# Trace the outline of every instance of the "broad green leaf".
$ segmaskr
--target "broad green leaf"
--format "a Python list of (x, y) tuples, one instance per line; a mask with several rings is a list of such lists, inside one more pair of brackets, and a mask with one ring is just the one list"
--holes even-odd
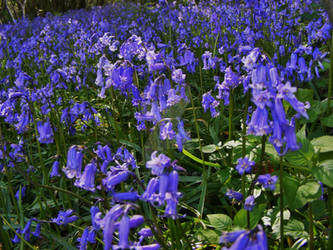
[(327, 160), (320, 163), (319, 166), (313, 166), (312, 168), (312, 172), (315, 178), (316, 178), (320, 181), (326, 185), (330, 187), (333, 187), (333, 160)]
[[(261, 218), (262, 218), (264, 211), (266, 207), (266, 204), (259, 204), (261, 205), (256, 205), (253, 210), (253, 211), (250, 212), (250, 228), (252, 228), (257, 225)], [(235, 226), (238, 226), (242, 228), (246, 228), (247, 226), (247, 211), (243, 209), (242, 209), (238, 211), (234, 218), (234, 220), (233, 222)]]
[(212, 153), (216, 151), (218, 149), (216, 145), (212, 144), (208, 145), (202, 147), (202, 152), (205, 153)]
[(301, 144), (301, 148), (300, 149), (296, 151), (288, 152), (285, 157), (287, 160), (289, 162), (294, 165), (305, 167), (309, 166), (312, 162), (312, 158), (314, 154), (314, 149), (310, 141), (304, 138), (299, 138), (299, 136), (297, 142)]
[[(280, 237), (280, 222), (281, 218), (280, 216), (280, 212), (278, 212), (275, 219), (273, 224), (272, 226), (272, 230), (273, 236), (277, 239), (281, 238)], [(289, 209), (288, 211), (287, 209), (283, 211), (283, 219), (284, 221), (289, 220), (291, 215)]]
[(208, 214), (207, 216), (209, 221), (212, 226), (218, 230), (222, 231), (226, 230), (232, 225), (232, 221), (230, 217), (224, 214)]
[(301, 139), (306, 139), (306, 125), (304, 125), (297, 133), (296, 135)]
[(296, 193), (299, 186), (299, 181), (294, 178), (290, 176), (284, 176), (283, 184), (284, 190), (284, 194), (285, 200), (284, 204), (291, 209), (293, 209), (293, 205), (294, 207)]
[(294, 238), (295, 239), (304, 238), (308, 237), (308, 233), (304, 230), (304, 224), (301, 222), (297, 220), (293, 219), (291, 219), (284, 228), (284, 232), (285, 234), (290, 236)]
[(238, 226), (242, 228), (246, 228), (247, 226), (247, 211), (243, 209), (239, 210), (236, 214), (234, 218), (233, 223), (236, 226)]
[(318, 219), (324, 218), (328, 216), (328, 210), (326, 206), (326, 201), (324, 200), (317, 200), (313, 202), (312, 203), (312, 212), (315, 220), (320, 220)]
[(270, 156), (270, 160), (271, 160), (276, 163), (280, 162), (279, 161), (279, 156), (275, 149), (273, 145), (269, 143), (267, 143), (265, 149), (265, 153), (269, 154)]
[(320, 151), (322, 153), (333, 151), (333, 136), (329, 136), (325, 135), (327, 136), (323, 136), (313, 139), (311, 142), (313, 146), (316, 151)]
[(219, 243), (219, 239), (221, 235), (216, 232), (216, 231), (208, 229), (204, 229), (197, 231), (197, 236), (199, 240), (204, 241), (208, 243)]
[(295, 203), (293, 204), (293, 208), (295, 208), (295, 209), (303, 207), (306, 203), (311, 202), (320, 198), (321, 194), (321, 188), (319, 183), (315, 181), (309, 181), (304, 184), (300, 186), (299, 187), (296, 193), (295, 199)]
[(313, 99), (314, 91), (311, 89), (305, 89), (299, 88), (297, 91), (297, 95), (296, 95), (298, 100), (302, 102), (306, 102), (307, 100), (311, 105), (313, 101)]
[(234, 148), (242, 145), (242, 142), (240, 141), (230, 140), (232, 141), (229, 141), (222, 146), (223, 149), (223, 147), (230, 148)]
[(321, 120), (322, 124), (327, 127), (331, 127), (332, 129), (333, 125), (333, 114), (329, 115), (331, 116), (326, 117)]

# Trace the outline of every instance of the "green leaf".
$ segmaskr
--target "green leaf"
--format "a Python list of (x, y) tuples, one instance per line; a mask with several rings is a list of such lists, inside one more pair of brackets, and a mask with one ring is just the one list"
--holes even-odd
[(319, 166), (313, 166), (312, 168), (312, 172), (315, 178), (316, 178), (320, 181), (326, 185), (330, 187), (333, 187), (333, 160), (327, 160), (322, 162), (321, 162)]
[(122, 144), (132, 148), (136, 150), (136, 151), (141, 153), (142, 151), (141, 152), (141, 147), (134, 143), (130, 142), (126, 140), (120, 139), (119, 142), (122, 143)]
[(223, 231), (228, 229), (232, 225), (232, 221), (230, 217), (224, 214), (208, 214), (207, 216), (210, 223), (213, 227), (220, 231)]
[(64, 247), (64, 249), (72, 250), (76, 250), (75, 246), (71, 245), (66, 238), (58, 236), (58, 235), (50, 231), (44, 230), (42, 232), (43, 236), (44, 235), (49, 239), (53, 239), (55, 241), (60, 245)]
[(313, 101), (313, 99), (314, 91), (311, 89), (305, 89), (299, 88), (297, 91), (297, 95), (296, 95), (298, 100), (302, 102), (306, 102), (307, 100), (311, 105)]
[(305, 138), (299, 138), (298, 136), (298, 142), (301, 143), (302, 147), (298, 150), (296, 151), (288, 152), (285, 157), (287, 161), (295, 165), (303, 167), (306, 167), (312, 164), (312, 158), (314, 154), (314, 149), (310, 141)]
[(306, 203), (311, 202), (320, 198), (321, 194), (321, 188), (319, 183), (315, 181), (309, 181), (304, 184), (300, 186), (299, 187), (296, 193), (294, 206), (292, 207), (295, 208), (295, 209), (303, 207)]
[(216, 151), (218, 149), (216, 145), (212, 144), (208, 145), (207, 145), (203, 147), (202, 148), (202, 152), (205, 153), (212, 153)]
[(297, 133), (296, 135), (298, 135), (296, 136), (302, 139), (306, 139), (306, 125), (304, 125)]
[(294, 178), (290, 176), (284, 176), (283, 179), (284, 194), (285, 200), (284, 206), (285, 205), (291, 209), (293, 209), (293, 205), (294, 207), (296, 193), (299, 186), (299, 181)]
[(313, 146), (316, 151), (320, 151), (322, 153), (333, 151), (333, 136), (329, 136), (325, 135), (327, 136), (323, 136), (313, 139), (311, 142)]
[(208, 242), (209, 243), (219, 243), (219, 241), (220, 233), (219, 235), (216, 231), (208, 229), (204, 229), (197, 231), (197, 236), (199, 240)]
[[(259, 204), (254, 207), (253, 211), (250, 212), (250, 228), (252, 228), (256, 226), (262, 217), (264, 213), (266, 206), (266, 204)], [(242, 228), (246, 228), (247, 226), (247, 211), (243, 209), (242, 209), (238, 211), (234, 218), (234, 220), (233, 222), (235, 226), (238, 226)]]
[(233, 222), (235, 226), (238, 226), (242, 228), (246, 228), (247, 226), (247, 211), (243, 209), (242, 209), (238, 211), (235, 216)]
[[(279, 239), (280, 237), (280, 224), (281, 216), (280, 218), (280, 213), (279, 211), (276, 215), (276, 219), (275, 217), (274, 222), (272, 225), (272, 232), (273, 236), (275, 239)], [(283, 211), (283, 219), (284, 221), (288, 221), (289, 220), (291, 215), (289, 210), (287, 209)]]
[(271, 159), (274, 163), (278, 163), (280, 158), (273, 145), (269, 143), (267, 143), (265, 149), (265, 153), (269, 154), (270, 156), (270, 161)]
[(333, 125), (333, 114), (329, 115), (331, 116), (326, 117), (321, 120), (322, 124), (327, 127), (331, 127), (332, 129)]
[(322, 200), (317, 200), (313, 202), (312, 203), (312, 212), (315, 220), (320, 220), (318, 219), (324, 218), (328, 216), (328, 209), (326, 207), (326, 201)]
[(295, 240), (301, 238), (306, 238), (308, 237), (308, 233), (304, 230), (304, 224), (301, 222), (297, 220), (293, 219), (291, 219), (284, 228), (284, 232), (285, 234), (290, 236), (294, 238)]

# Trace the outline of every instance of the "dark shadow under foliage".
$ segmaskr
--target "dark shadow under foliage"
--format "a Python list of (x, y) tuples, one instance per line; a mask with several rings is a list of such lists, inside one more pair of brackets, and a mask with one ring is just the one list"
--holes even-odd
[(14, 20), (24, 16), (31, 19), (37, 16), (42, 15), (48, 12), (55, 13), (61, 13), (73, 9), (79, 9), (86, 8), (97, 5), (103, 5), (113, 1), (107, 0), (0, 0), (0, 24), (7, 23)]

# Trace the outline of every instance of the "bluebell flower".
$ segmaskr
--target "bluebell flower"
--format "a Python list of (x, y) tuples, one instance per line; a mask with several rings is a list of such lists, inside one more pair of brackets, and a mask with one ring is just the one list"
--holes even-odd
[(115, 229), (115, 223), (119, 217), (123, 214), (124, 210), (123, 206), (122, 206), (118, 204), (118, 205), (113, 206), (107, 213), (103, 219), (104, 220), (101, 220), (100, 224), (103, 229), (103, 234), (104, 250), (110, 250), (112, 247), (113, 236)]
[(27, 242), (28, 241), (30, 240), (31, 230), (30, 231), (31, 224), (34, 219), (29, 219), (29, 220), (25, 226), (22, 231), (23, 236), (24, 234), (24, 238)]
[(229, 66), (225, 71), (224, 80), (222, 84), (230, 88), (234, 88), (238, 86), (241, 82), (240, 83), (240, 78), (238, 74), (234, 72), (233, 71), (231, 67)]
[(35, 230), (32, 234), (34, 235), (32, 236), (39, 237), (40, 237), (41, 229), (41, 223), (37, 223)]
[(144, 238), (153, 236), (153, 234), (150, 228), (143, 228), (137, 233), (141, 236), (140, 237)]
[(149, 50), (146, 54), (146, 59), (149, 71), (162, 71), (166, 69), (166, 67), (163, 61), (161, 54), (155, 52), (151, 50)]
[(96, 233), (94, 229), (91, 229), (88, 234), (87, 241), (88, 239), (88, 242), (92, 243), (96, 243), (96, 239), (95, 241), (96, 237)]
[(123, 153), (123, 158), (124, 156), (123, 161), (125, 162), (132, 166), (132, 169), (138, 168), (137, 167), (136, 161), (133, 155), (129, 152), (127, 148), (124, 148)]
[(296, 70), (297, 68), (297, 60), (298, 56), (297, 58), (297, 53), (292, 53), (290, 58), (290, 62), (288, 64), (287, 68), (291, 69), (292, 70)]
[(113, 194), (113, 198), (116, 202), (123, 201), (135, 201), (139, 199), (139, 194), (138, 196), (137, 192), (123, 192), (121, 193), (115, 193)]
[(113, 173), (109, 171), (107, 174), (107, 177), (102, 180), (103, 186), (105, 186), (106, 187), (108, 191), (113, 191), (116, 185), (117, 185), (126, 180), (129, 176), (129, 172), (127, 171), (121, 171), (117, 173)]
[(90, 210), (92, 225), (95, 231), (96, 229), (96, 231), (99, 230), (100, 226), (98, 222), (96, 220), (96, 216), (100, 211), (98, 207), (94, 206), (93, 205), (90, 209)]
[(207, 109), (210, 109), (211, 115), (213, 117), (215, 117), (219, 115), (219, 112), (216, 111), (216, 109), (219, 104), (219, 102), (215, 100), (213, 96), (211, 96), (211, 92), (210, 91), (204, 94), (203, 93), (202, 100), (202, 105), (206, 113)]
[(242, 62), (243, 62), (245, 68), (249, 71), (253, 69), (257, 64), (256, 64), (260, 54), (260, 52), (259, 48), (254, 48), (247, 56), (242, 58)]
[(67, 225), (69, 223), (76, 221), (78, 218), (79, 217), (71, 214), (75, 211), (71, 210), (61, 211), (59, 212), (57, 217), (56, 218), (52, 218), (52, 222), (56, 223), (58, 225)]
[(276, 176), (272, 176), (269, 174), (264, 174), (266, 175), (262, 175), (258, 176), (257, 181), (258, 182), (266, 189), (275, 190), (275, 185), (278, 179), (278, 177)]
[(167, 193), (165, 198), (166, 204), (164, 216), (169, 217), (173, 218), (171, 219), (176, 219), (177, 217), (177, 207), (178, 201), (177, 197), (176, 197), (172, 194), (171, 193)]
[(233, 190), (229, 189), (226, 194), (226, 196), (230, 199), (234, 199), (238, 201), (241, 201), (243, 199), (243, 195), (240, 193)]
[(90, 228), (86, 227), (83, 232), (81, 236), (77, 240), (79, 243), (78, 248), (81, 250), (85, 250), (87, 249), (88, 239), (89, 233), (89, 229)]
[(54, 162), (52, 166), (51, 172), (50, 173), (50, 177), (52, 178), (57, 176), (57, 177), (61, 176), (59, 172), (59, 161), (58, 160), (54, 161)]
[(264, 107), (263, 109), (258, 107), (257, 108), (253, 113), (251, 119), (251, 120), (248, 125), (248, 128), (247, 133), (250, 134), (258, 136), (261, 136), (269, 134), (271, 131), (271, 129), (268, 118), (268, 112)]
[(94, 192), (95, 190), (95, 183), (94, 185), (95, 179), (95, 175), (97, 168), (95, 162), (90, 162), (92, 163), (87, 164), (82, 175), (77, 179), (76, 180), (74, 184), (75, 186)]
[(182, 120), (178, 119), (178, 123), (177, 128), (178, 130), (176, 136), (177, 147), (180, 152), (182, 152), (183, 148), (183, 142), (184, 142), (191, 139), (190, 138), (187, 132), (185, 131), (184, 126), (184, 122)]
[[(24, 186), (18, 190), (17, 191), (15, 195), (15, 197), (17, 200), (18, 201), (19, 200), (19, 196), (21, 195), (21, 199), (22, 201), (25, 196), (26, 192), (26, 186)], [(20, 192), (21, 190), (21, 194)]]
[(146, 201), (153, 203), (157, 200), (158, 196), (157, 191), (158, 193), (159, 185), (159, 180), (156, 176), (156, 178), (151, 178), (150, 181), (149, 181), (145, 191), (142, 195), (141, 198)]
[(76, 145), (72, 145), (68, 151), (67, 156), (67, 163), (66, 168), (63, 169), (64, 173), (66, 174), (67, 178), (72, 179), (73, 177), (80, 178), (81, 174), (82, 163), (83, 159), (83, 152), (82, 154), (81, 150), (78, 150)]
[(164, 169), (170, 167), (171, 163), (171, 162), (170, 158), (163, 154), (161, 154), (157, 156), (158, 151), (154, 151), (151, 156), (151, 160), (149, 161), (147, 161), (146, 166), (147, 168), (151, 169), (152, 174), (160, 176), (164, 171)]
[(21, 240), (18, 235), (19, 234), (23, 233), (22, 232), (22, 230), (20, 229), (18, 229), (14, 232), (16, 232), (14, 237), (15, 238), (11, 239), (13, 243), (17, 244), (17, 242), (18, 244)]
[(267, 239), (266, 235), (261, 225), (257, 225), (254, 229), (250, 230), (242, 230), (234, 232), (229, 232), (223, 233), (220, 239), (220, 243), (222, 244), (229, 243), (233, 243), (232, 245), (229, 249), (235, 250), (252, 249), (268, 250), (268, 246)]
[(285, 154), (288, 150), (292, 151), (295, 151), (299, 149), (301, 147), (300, 144), (297, 143), (296, 133), (295, 129), (295, 125), (291, 123), (285, 126), (285, 132), (286, 146), (284, 152)]
[(245, 173), (250, 173), (252, 169), (252, 168), (255, 164), (255, 162), (253, 161), (249, 161), (249, 158), (247, 157), (243, 157), (245, 158), (239, 158), (236, 166), (236, 169), (240, 175), (243, 175)]
[(130, 230), (129, 218), (125, 213), (122, 218), (120, 222), (119, 229), (119, 244), (115, 246), (113, 246), (113, 249), (125, 249), (129, 248), (129, 243), (128, 239)]
[(305, 105), (301, 102), (297, 100), (296, 96), (293, 94), (297, 91), (296, 87), (292, 87), (290, 82), (285, 83), (287, 84), (279, 84), (277, 88), (278, 91), (277, 98), (283, 99), (290, 103), (294, 110), (307, 119), (308, 119), (308, 116), (306, 112), (306, 108), (309, 108), (309, 104)]
[[(131, 228), (135, 228), (141, 226), (144, 222), (144, 217), (141, 215), (134, 215), (129, 218), (129, 227)], [(115, 224), (115, 228), (118, 230), (119, 230), (120, 224), (120, 222), (116, 222)]]
[(173, 126), (171, 121), (166, 122), (168, 123), (162, 123), (160, 130), (160, 138), (163, 140), (167, 140), (165, 139), (171, 140), (175, 138), (176, 137), (176, 133), (173, 130)]
[(164, 200), (165, 199), (165, 195), (167, 191), (169, 183), (169, 178), (168, 174), (164, 173), (165, 174), (160, 175), (159, 184), (159, 192), (160, 206), (161, 204)]
[(203, 70), (205, 70), (214, 69), (216, 64), (214, 58), (212, 58), (212, 53), (208, 51), (204, 51), (206, 52), (202, 55), (203, 65)]
[(223, 232), (221, 237), (220, 238), (220, 244), (223, 244), (232, 242), (236, 241), (237, 238), (241, 235), (247, 231), (245, 230), (237, 230), (239, 231), (227, 232)]
[(53, 131), (50, 123), (49, 120), (44, 123), (39, 121), (38, 123), (37, 121), (37, 128), (39, 135), (38, 139), (40, 143), (44, 143), (46, 144), (53, 143)]
[(174, 89), (172, 88), (167, 91), (168, 98), (167, 96), (167, 107), (170, 107), (178, 103), (182, 100), (182, 97), (179, 95), (177, 95), (177, 91)]
[(255, 200), (254, 196), (250, 195), (252, 196), (248, 196), (245, 200), (244, 205), (244, 209), (250, 211), (252, 211), (255, 204)]
[(171, 77), (173, 81), (179, 84), (183, 84), (185, 81), (186, 76), (187, 75), (183, 74), (182, 69), (176, 69), (172, 71), (172, 73)]
[(180, 66), (185, 66), (186, 64), (186, 68), (188, 72), (193, 73), (195, 72), (195, 68), (197, 64), (197, 61), (194, 54), (191, 50), (187, 49), (185, 49), (183, 55), (181, 55), (179, 56)]

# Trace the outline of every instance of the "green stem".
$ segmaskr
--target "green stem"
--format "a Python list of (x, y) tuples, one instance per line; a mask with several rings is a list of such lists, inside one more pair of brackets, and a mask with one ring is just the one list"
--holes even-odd
[(184, 149), (183, 148), (182, 152), (184, 155), (201, 164), (207, 166), (209, 166), (217, 168), (221, 168), (222, 166), (218, 163), (214, 163), (205, 161), (195, 156), (188, 151)]
[[(246, 94), (246, 99), (245, 103), (244, 112), (242, 123), (242, 157), (244, 158), (246, 155), (246, 122), (248, 113), (248, 109), (250, 98), (250, 93), (248, 90)], [(246, 193), (245, 189), (245, 185), (246, 179), (245, 181), (245, 176), (243, 173), (242, 178), (242, 193), (245, 198)], [(250, 213), (251, 212), (247, 211), (247, 228), (250, 229)]]
[(250, 98), (250, 92), (248, 91), (247, 90), (246, 97), (244, 112), (242, 123), (242, 157), (244, 158), (246, 154), (246, 122), (248, 113), (248, 109)]
[(283, 158), (281, 155), (280, 160), (280, 172), (279, 176), (280, 180), (280, 249), (284, 250), (284, 223), (283, 212), (284, 202), (283, 197), (284, 199), (283, 188), (283, 167), (282, 160), (283, 162)]
[(178, 228), (180, 229), (180, 233), (181, 233), (183, 240), (184, 238), (188, 246), (186, 246), (190, 249), (192, 249), (191, 242), (189, 240), (189, 236), (188, 238), (184, 231), (183, 226), (181, 224), (179, 219), (176, 219), (176, 223), (177, 227)]
[(161, 245), (163, 249), (168, 250), (169, 248), (167, 244), (165, 243), (163, 235), (158, 225), (157, 217), (155, 212), (155, 208), (150, 205), (149, 205), (151, 209), (152, 220), (153, 222), (151, 226), (150, 227), (156, 239)]
[(228, 139), (229, 141), (232, 140), (233, 136), (233, 124), (232, 122), (234, 109), (233, 96), (233, 90), (230, 91), (229, 100), (229, 119), (228, 123), (229, 127), (229, 132)]
[(330, 109), (331, 109), (330, 105), (332, 93), (332, 89), (333, 75), (333, 32), (332, 30), (331, 40), (330, 57), (330, 62), (329, 77), (328, 94), (327, 109), (327, 113), (330, 113)]
[(199, 127), (197, 120), (196, 112), (193, 99), (191, 92), (191, 88), (189, 87), (188, 87), (190, 99), (191, 101), (194, 121), (196, 129), (197, 136), (199, 141), (199, 145), (202, 161), (202, 188), (199, 202), (198, 209), (202, 218), (203, 213), (206, 195), (207, 189), (207, 182), (208, 180), (207, 171), (205, 167), (204, 155), (202, 149), (202, 145), (200, 136)]
[(34, 185), (44, 188), (54, 190), (68, 194), (69, 194), (77, 198), (83, 202), (87, 204), (92, 205), (93, 203), (94, 202), (90, 201), (75, 193), (65, 189), (53, 186), (50, 186), (46, 185), (33, 182), (33, 186)]
[(263, 163), (265, 154), (266, 142), (266, 135), (262, 136), (262, 142), (261, 140), (262, 145), (260, 159), (258, 172), (259, 174), (261, 170), (262, 172)]
[(327, 249), (333, 249), (333, 196), (332, 189), (330, 188), (328, 188), (328, 201), (329, 219), (329, 236), (328, 245)]
[(311, 169), (304, 167), (297, 166), (284, 162), (283, 161), (283, 166), (285, 166), (289, 168), (291, 168), (305, 172), (309, 173), (312, 172)]
[(311, 201), (308, 205), (309, 222), (309, 248), (310, 250), (314, 250), (314, 241), (313, 224), (313, 219), (312, 208), (312, 204)]

